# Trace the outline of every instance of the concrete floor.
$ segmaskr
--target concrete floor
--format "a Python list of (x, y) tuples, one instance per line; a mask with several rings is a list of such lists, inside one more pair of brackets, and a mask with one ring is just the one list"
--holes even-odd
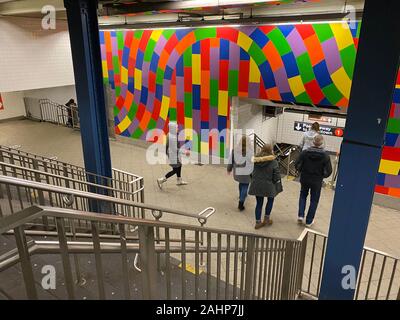
[[(156, 179), (169, 171), (169, 165), (151, 165), (147, 164), (145, 155), (146, 151), (143, 147), (116, 141), (111, 141), (112, 164), (114, 168), (129, 171), (143, 176), (145, 180), (145, 195), (146, 203), (156, 204), (189, 212), (196, 213), (209, 206), (216, 207), (216, 212), (206, 225), (220, 228), (288, 238), (297, 238), (304, 228), (298, 225), (296, 219), (300, 185), (293, 181), (284, 181), (284, 192), (277, 197), (272, 214), (274, 225), (254, 231), (254, 213), (255, 201), (254, 197), (249, 197), (246, 202), (246, 210), (242, 213), (237, 211), (238, 188), (232, 177), (227, 175), (225, 167), (206, 165), (202, 166), (188, 165), (183, 168), (183, 178), (188, 181), (190, 185), (180, 187), (176, 186), (174, 178), (167, 182), (163, 190), (158, 189)], [(22, 146), (22, 150), (48, 156), (56, 156), (61, 160), (78, 165), (83, 165), (80, 133), (67, 128), (45, 123), (40, 123), (27, 120), (20, 120), (0, 123), (0, 144), (9, 146), (17, 144)], [(400, 256), (400, 211), (373, 205), (367, 237), (366, 246), (389, 253), (396, 256)], [(332, 202), (334, 194), (333, 190), (323, 189), (321, 199), (313, 229), (326, 234), (329, 226)], [(182, 217), (178, 218), (172, 217), (175, 222), (194, 222)], [(166, 216), (165, 220), (173, 219)]]

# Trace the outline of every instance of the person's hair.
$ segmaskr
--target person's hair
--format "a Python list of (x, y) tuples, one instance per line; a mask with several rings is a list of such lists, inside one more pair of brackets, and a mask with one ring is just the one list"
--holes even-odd
[(245, 135), (243, 135), (240, 139), (239, 143), (238, 144), (238, 150), (241, 150), (242, 155), (244, 156), (246, 154), (247, 150), (248, 142), (249, 144), (248, 137)]
[(273, 155), (273, 148), (271, 144), (265, 144), (261, 149), (260, 155), (264, 156), (268, 156)]
[(323, 145), (324, 141), (324, 139), (322, 135), (321, 134), (317, 134), (313, 139), (313, 142), (314, 146), (319, 147)]
[(318, 132), (320, 131), (320, 126), (318, 122), (314, 122), (311, 127), (311, 130)]

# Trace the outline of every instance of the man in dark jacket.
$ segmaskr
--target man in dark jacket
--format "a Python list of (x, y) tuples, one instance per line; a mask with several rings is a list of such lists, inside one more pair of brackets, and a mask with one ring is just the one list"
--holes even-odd
[(313, 138), (313, 146), (301, 153), (295, 164), (296, 169), (300, 172), (300, 177), (301, 189), (299, 202), (298, 221), (299, 223), (303, 223), (305, 212), (307, 198), (309, 193), (311, 194), (310, 206), (306, 218), (306, 227), (310, 227), (314, 223), (314, 219), (318, 205), (322, 186), (323, 179), (329, 177), (332, 173), (332, 167), (329, 155), (324, 151), (323, 146), (324, 143), (322, 135), (318, 134)]

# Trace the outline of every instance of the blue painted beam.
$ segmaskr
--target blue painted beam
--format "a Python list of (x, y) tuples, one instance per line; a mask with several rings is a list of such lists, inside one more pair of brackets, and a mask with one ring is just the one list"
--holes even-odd
[[(107, 184), (112, 175), (110, 151), (107, 122), (107, 118), (103, 87), (99, 33), (97, 15), (97, 0), (64, 0), (67, 15), (74, 71), (82, 143), (85, 167), (86, 171), (107, 178), (100, 181), (95, 180), (90, 176), (88, 177), (89, 181), (103, 184)], [(91, 210), (101, 212), (100, 204), (93, 202), (91, 204)], [(92, 188), (92, 192), (107, 194), (104, 189), (96, 189)]]
[(362, 22), (359, 46), (357, 55), (344, 139), (342, 144), (338, 178), (332, 212), (319, 299), (331, 299), (350, 300), (354, 298), (355, 289), (347, 277), (358, 275), (372, 204), (377, 173), (379, 166), (396, 78), (399, 66), (400, 44), (400, 25), (398, 21), (398, 14), (400, 10), (400, 1), (396, 0), (377, 1), (373, 0), (366, 0)]

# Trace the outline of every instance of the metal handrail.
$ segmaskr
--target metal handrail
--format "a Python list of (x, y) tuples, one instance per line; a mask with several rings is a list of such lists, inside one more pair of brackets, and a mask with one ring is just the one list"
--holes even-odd
[(149, 205), (131, 201), (98, 194), (84, 191), (71, 189), (63, 187), (50, 185), (44, 183), (33, 181), (25, 180), (17, 178), (0, 175), (0, 183), (21, 187), (30, 188), (43, 191), (50, 192), (76, 197), (82, 197), (94, 200), (102, 201), (115, 204), (131, 206), (134, 207), (147, 210), (151, 210), (154, 216), (158, 212), (162, 213), (158, 219), (162, 217), (163, 213), (168, 213), (194, 218), (198, 220), (201, 224), (203, 223), (199, 221), (207, 221), (210, 215), (204, 216), (199, 216), (199, 214), (192, 214), (177, 210), (173, 209), (167, 209), (163, 207), (154, 205)]
[[(48, 177), (58, 178), (68, 182), (75, 183), (84, 184), (88, 186), (100, 188), (104, 190), (117, 191), (121, 193), (130, 195), (134, 195), (144, 190), (143, 186), (140, 188), (136, 190), (132, 191), (121, 190), (117, 190), (114, 188), (106, 185), (102, 185), (86, 181), (79, 180), (64, 176), (62, 176), (55, 174), (34, 169), (23, 167), (0, 161), (0, 166), (4, 167), (3, 168), (3, 172), (4, 172), (4, 168), (9, 167), (7, 168), (12, 168), (27, 172), (43, 175), (43, 176)], [(12, 174), (16, 172), (10, 171), (11, 175)], [(134, 180), (130, 183), (136, 182), (136, 180)], [(140, 179), (142, 178), (137, 178)]]
[[(127, 253), (136, 253), (135, 262), (140, 255), (141, 263), (142, 282), (135, 284), (142, 286), (143, 299), (157, 299), (159, 293), (157, 271), (160, 255), (165, 255), (165, 276), (160, 280), (166, 287), (166, 298), (171, 300), (171, 274), (172, 254), (180, 254), (182, 259), (180, 266), (185, 270), (191, 256), (195, 264), (193, 296), (199, 300), (200, 272), (200, 255), (207, 255), (205, 269), (207, 273), (206, 280), (201, 284), (205, 289), (206, 300), (212, 298), (211, 294), (214, 290), (218, 300), (224, 293), (225, 299), (232, 296), (236, 299), (294, 299), (299, 289), (295, 283), (298, 259), (293, 257), (298, 255), (300, 244), (297, 240), (281, 240), (260, 235), (175, 223), (156, 221), (104, 214), (91, 213), (59, 208), (34, 206), (0, 220), (0, 235), (13, 228), (18, 252), (14, 251), (0, 257), (0, 272), (16, 263), (20, 263), (28, 299), (37, 299), (40, 286), (36, 286), (30, 256), (34, 254), (59, 254), (62, 262), (63, 277), (68, 298), (75, 299), (73, 269), (77, 272), (77, 281), (82, 277), (79, 268), (79, 254), (94, 254), (97, 281), (100, 300), (106, 298), (104, 287), (104, 274), (102, 264), (102, 255), (110, 253), (120, 255), (123, 271), (120, 275), (126, 299), (130, 298)], [(49, 240), (27, 241), (23, 227), (31, 221), (44, 217), (54, 219), (57, 224), (57, 233), (58, 241)], [(78, 220), (84, 220), (92, 226), (92, 241), (83, 241), (77, 238), (67, 239), (66, 228)], [(111, 224), (119, 227), (119, 238), (116, 242), (104, 241), (99, 237), (98, 228), (100, 224)], [(186, 272), (180, 272), (181, 280), (181, 299), (187, 299), (186, 290), (192, 290), (187, 283)], [(138, 240), (127, 242), (126, 233), (130, 226), (135, 226), (138, 230)], [(223, 253), (226, 258), (226, 271), (224, 289), (221, 284), (221, 257)], [(181, 234), (180, 243), (171, 246), (170, 233), (174, 230)], [(165, 241), (161, 244), (155, 235), (158, 230), (163, 231)], [(199, 234), (207, 233), (207, 239), (204, 244), (200, 241)], [(229, 266), (233, 257), (233, 279), (228, 277), (231, 271)], [(211, 284), (211, 274), (216, 276), (215, 288)], [(75, 268), (72, 267), (69, 255), (74, 255)], [(193, 236), (194, 244), (188, 246), (187, 242)], [(217, 261), (213, 263), (212, 256), (216, 257)], [(269, 262), (265, 264), (264, 260), (268, 257)], [(208, 212), (203, 210), (203, 216)]]
[[(104, 176), (95, 174), (88, 172), (86, 172), (84, 167), (79, 166), (58, 160), (53, 157), (47, 157), (28, 152), (19, 150), (20, 149), (12, 148), (15, 146), (9, 147), (0, 145), (0, 151), (6, 151), (14, 155), (27, 157), (31, 159), (40, 160), (53, 163), (63, 167), (67, 167), (83, 172), (88, 175), (92, 176), (96, 176), (103, 179), (109, 179), (109, 177)], [(133, 177), (136, 179), (144, 179), (140, 176), (126, 171), (119, 170), (121, 169), (112, 168), (113, 171), (125, 174)]]

